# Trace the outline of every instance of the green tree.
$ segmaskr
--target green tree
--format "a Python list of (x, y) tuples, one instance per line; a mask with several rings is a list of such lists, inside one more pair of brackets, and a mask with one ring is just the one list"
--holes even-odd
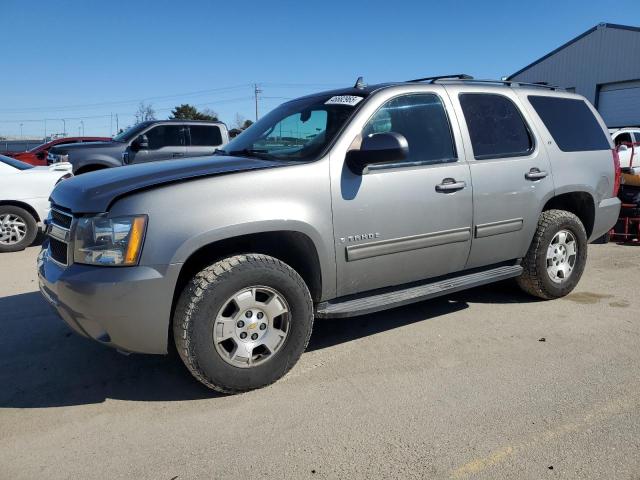
[(250, 127), (254, 122), (252, 120), (246, 119), (248, 120), (245, 120), (242, 126), (243, 129), (246, 129)]
[(201, 112), (195, 106), (188, 104), (182, 104), (173, 109), (169, 118), (171, 119), (194, 120), (217, 121), (218, 117), (217, 113), (211, 110), (207, 109)]

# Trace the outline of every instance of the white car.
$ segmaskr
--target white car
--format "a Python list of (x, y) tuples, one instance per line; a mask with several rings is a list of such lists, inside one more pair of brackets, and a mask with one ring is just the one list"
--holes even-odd
[(72, 165), (68, 163), (60, 163), (49, 167), (45, 166), (37, 167), (6, 156), (0, 155), (0, 252), (8, 252), (21, 250), (33, 243), (44, 220), (49, 212), (49, 197), (56, 184), (62, 180), (71, 176)]
[(612, 131), (611, 134), (619, 156), (621, 168), (640, 167), (640, 127), (626, 127)]

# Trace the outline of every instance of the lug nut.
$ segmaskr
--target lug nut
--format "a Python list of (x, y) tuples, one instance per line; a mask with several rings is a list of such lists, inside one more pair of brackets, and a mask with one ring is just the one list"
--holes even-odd
[(265, 323), (261, 323), (259, 328), (261, 329), (259, 330), (264, 330), (266, 329), (266, 325)]
[(240, 338), (243, 339), (245, 339), (247, 337), (247, 333), (245, 332), (241, 332), (240, 334)]
[(258, 334), (257, 333), (253, 333), (251, 336), (252, 341), (253, 340), (256, 340), (258, 338)]
[(252, 312), (251, 311), (247, 311), (245, 314), (246, 319), (247, 318), (251, 318), (252, 314)]
[(258, 312), (257, 317), (258, 319), (262, 319), (264, 316), (263, 312)]
[(245, 325), (244, 321), (241, 320), (237, 322), (237, 327), (239, 328), (243, 328)]

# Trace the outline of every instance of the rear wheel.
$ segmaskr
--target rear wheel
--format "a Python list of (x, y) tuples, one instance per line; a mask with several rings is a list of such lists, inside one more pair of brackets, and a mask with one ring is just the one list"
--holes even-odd
[(577, 216), (569, 212), (561, 210), (550, 210), (542, 213), (540, 217), (535, 235), (527, 254), (521, 263), (525, 271), (517, 280), (518, 284), (525, 292), (543, 299), (552, 299), (564, 296), (571, 292), (579, 281), (586, 265), (587, 251), (587, 236), (583, 225)]
[(174, 336), (177, 350), (186, 366), (197, 379), (210, 388), (225, 393), (237, 393), (265, 386), (279, 379), (293, 367), (307, 346), (313, 325), (313, 309), (311, 297), (303, 280), (292, 268), (277, 259), (264, 255), (249, 254), (230, 257), (215, 263), (198, 273), (184, 290), (178, 302), (173, 322)]
[(0, 207), (0, 252), (12, 252), (22, 250), (32, 244), (36, 237), (38, 232), (37, 223), (33, 215), (23, 208), (11, 205), (4, 205)]

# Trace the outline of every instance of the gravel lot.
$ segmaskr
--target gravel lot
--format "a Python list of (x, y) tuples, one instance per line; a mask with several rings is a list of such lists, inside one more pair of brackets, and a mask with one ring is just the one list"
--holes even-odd
[(640, 479), (640, 248), (612, 245), (591, 245), (589, 265), (576, 292), (564, 299), (543, 303), (522, 295), (511, 283), (503, 283), (400, 309), (348, 320), (317, 321), (308, 352), (288, 376), (270, 387), (238, 396), (217, 396), (198, 384), (175, 358), (134, 355), (126, 357), (73, 334), (51, 311), (37, 291), (35, 264), (38, 247), (0, 257), (0, 479), (110, 478), (188, 479), (197, 478), (401, 478), (565, 478)]

